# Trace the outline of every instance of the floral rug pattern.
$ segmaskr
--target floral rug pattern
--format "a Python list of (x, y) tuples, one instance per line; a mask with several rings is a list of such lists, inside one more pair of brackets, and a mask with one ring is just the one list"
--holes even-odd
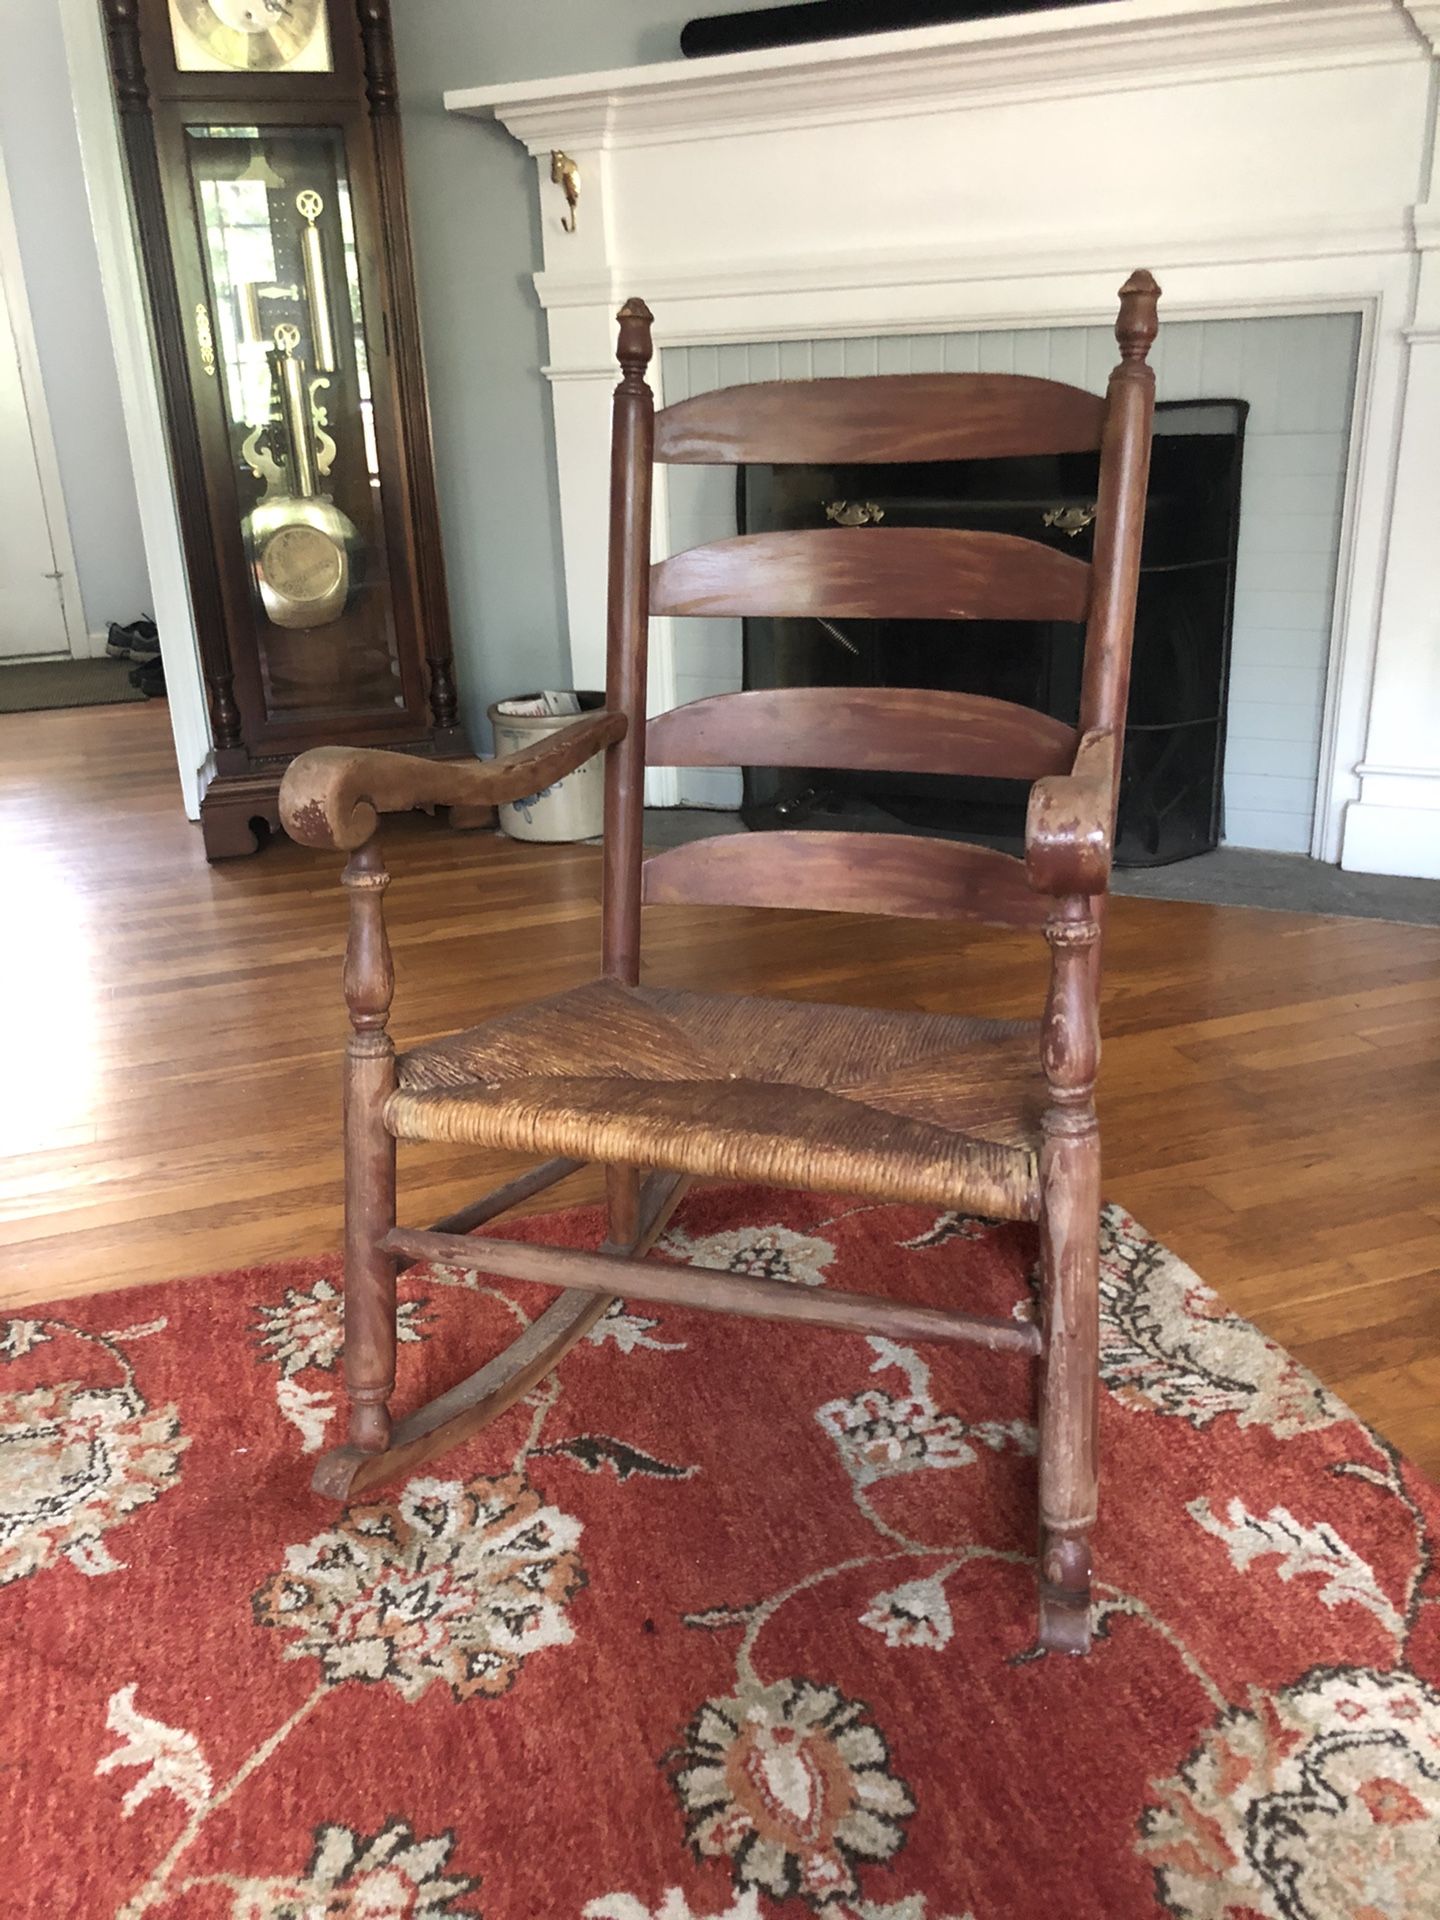
[[(66, 1303), (0, 1323), (0, 1681), (6, 1698), (0, 1792), (11, 1863), (0, 1910), (92, 1920), (872, 1920), (1423, 1920), (1440, 1912), (1440, 1498), (1393, 1450), (1119, 1210), (1107, 1211), (1103, 1249), (1102, 1482), (1095, 1648), (1084, 1661), (1039, 1654), (1034, 1645), (1034, 1369), (1024, 1360), (615, 1304), (553, 1375), (473, 1441), (341, 1512), (308, 1491), (314, 1455), (339, 1434), (339, 1286), (333, 1261), (313, 1261)], [(1033, 1314), (1033, 1232), (930, 1209), (722, 1188), (691, 1196), (656, 1258), (1025, 1317)], [(403, 1276), (399, 1406), (425, 1399), (515, 1337), (550, 1296), (437, 1266)], [(515, 1235), (593, 1246), (601, 1223), (592, 1210), (516, 1224)]]

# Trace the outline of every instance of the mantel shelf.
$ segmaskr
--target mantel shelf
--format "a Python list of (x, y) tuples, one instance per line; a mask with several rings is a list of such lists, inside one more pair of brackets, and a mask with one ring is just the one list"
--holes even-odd
[(443, 98), (449, 112), (498, 119), (536, 155), (560, 145), (589, 151), (920, 112), (976, 103), (1288, 71), (1427, 59), (1435, 9), (1418, 0), (1400, 7), (1387, 0), (1103, 0), (1097, 4), (590, 73), (449, 90)]

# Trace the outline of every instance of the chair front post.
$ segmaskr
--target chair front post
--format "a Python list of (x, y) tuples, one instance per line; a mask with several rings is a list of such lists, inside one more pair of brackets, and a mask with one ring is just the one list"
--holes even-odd
[[(1042, 1310), (1044, 1327), (1040, 1405), (1040, 1642), (1052, 1651), (1086, 1652), (1090, 1643), (1090, 1539), (1098, 1503), (1098, 1435), (1100, 1141), (1093, 1093), (1098, 1064), (1101, 938), (1108, 898), (1103, 894), (1059, 899), (1044, 929), (1052, 954), (1051, 983), (1041, 1032), (1041, 1058), (1048, 1089), (1039, 1165)], [(1155, 381), (1147, 357), (1157, 335), (1160, 288), (1148, 271), (1137, 270), (1121, 287), (1115, 332), (1121, 356), (1108, 381), (1079, 724), (1082, 735), (1099, 729), (1117, 736), (1109, 816), (1111, 841), (1118, 802), (1149, 465)]]
[(1098, 1248), (1100, 1197), (1100, 1145), (1093, 1091), (1099, 1059), (1098, 1007), (1092, 965), (1101, 932), (1088, 897), (1076, 896), (1059, 901), (1044, 930), (1052, 952), (1052, 979), (1042, 1027), (1041, 1055), (1048, 1091), (1039, 1168), (1043, 1346), (1041, 1366), (1039, 1468), (1040, 1494), (1040, 1642), (1053, 1651), (1085, 1652), (1090, 1638), (1090, 1535), (1096, 1516), (1098, 1477), (1097, 1442), (1099, 1329)]
[(349, 898), (349, 926), (342, 985), (352, 1031), (347, 1045), (344, 1080), (345, 1201), (344, 1254), (344, 1376), (350, 1405), (349, 1444), (368, 1453), (382, 1452), (389, 1442), (391, 1425), (388, 1403), (395, 1381), (397, 1257), (380, 1251), (379, 1243), (395, 1225), (396, 1142), (383, 1121), (384, 1104), (396, 1086), (395, 1048), (387, 1027), (394, 986), (393, 963), (384, 921), (383, 896), (390, 880), (376, 839), (353, 851), (341, 879)]

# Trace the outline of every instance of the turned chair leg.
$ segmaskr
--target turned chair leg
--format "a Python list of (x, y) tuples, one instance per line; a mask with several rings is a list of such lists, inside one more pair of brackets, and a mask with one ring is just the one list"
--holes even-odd
[(1042, 1034), (1042, 1058), (1049, 1089), (1040, 1166), (1040, 1239), (1043, 1337), (1039, 1431), (1040, 1551), (1039, 1641), (1043, 1648), (1082, 1654), (1090, 1647), (1091, 1543), (1098, 1493), (1098, 1416), (1100, 1144), (1093, 1095), (1098, 1058), (1094, 957), (1100, 932), (1087, 900), (1075, 897), (1062, 903), (1045, 928), (1053, 954), (1052, 983)]
[(383, 915), (383, 894), (389, 878), (373, 841), (353, 854), (342, 878), (350, 897), (350, 922), (343, 987), (352, 1028), (346, 1055), (344, 1105), (345, 1177), (344, 1314), (343, 1372), (350, 1405), (348, 1444), (366, 1453), (380, 1453), (389, 1445), (391, 1425), (388, 1403), (395, 1384), (397, 1256), (380, 1251), (380, 1243), (396, 1224), (396, 1145), (383, 1120), (383, 1106), (395, 1086), (394, 1046), (386, 1028), (393, 989), (393, 971)]
[(638, 1168), (612, 1164), (606, 1166), (607, 1235), (605, 1246), (617, 1250), (627, 1248), (634, 1242), (639, 1231), (641, 1181)]
[(1052, 1651), (1084, 1653), (1090, 1644), (1090, 1536), (1096, 1513), (1098, 1482), (1097, 1435), (1099, 1317), (1098, 1274), (1099, 1174), (1098, 1136), (1052, 1137), (1045, 1147), (1042, 1172), (1041, 1269), (1043, 1325), (1046, 1343), (1041, 1363), (1039, 1458), (1040, 1506), (1040, 1644)]

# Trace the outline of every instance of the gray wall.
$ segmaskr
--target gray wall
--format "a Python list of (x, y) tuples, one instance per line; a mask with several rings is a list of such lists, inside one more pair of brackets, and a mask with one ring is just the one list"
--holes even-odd
[(129, 620), (148, 607), (149, 593), (134, 486), (72, 111), (59, 7), (54, 0), (0, 0), (0, 32), (6, 52), (0, 62), (0, 146), (4, 159), (87, 626), (97, 632), (111, 619)]
[[(419, 286), (461, 695), (476, 744), (489, 748), (484, 708), (496, 696), (569, 681), (553, 436), (548, 393), (539, 369), (546, 355), (543, 319), (530, 277), (542, 262), (534, 161), (497, 125), (445, 115), (440, 96), (449, 87), (547, 76), (677, 58), (679, 28), (695, 14), (723, 9), (685, 0), (392, 0)], [(723, 11), (768, 4), (770, 0), (725, 0)]]

